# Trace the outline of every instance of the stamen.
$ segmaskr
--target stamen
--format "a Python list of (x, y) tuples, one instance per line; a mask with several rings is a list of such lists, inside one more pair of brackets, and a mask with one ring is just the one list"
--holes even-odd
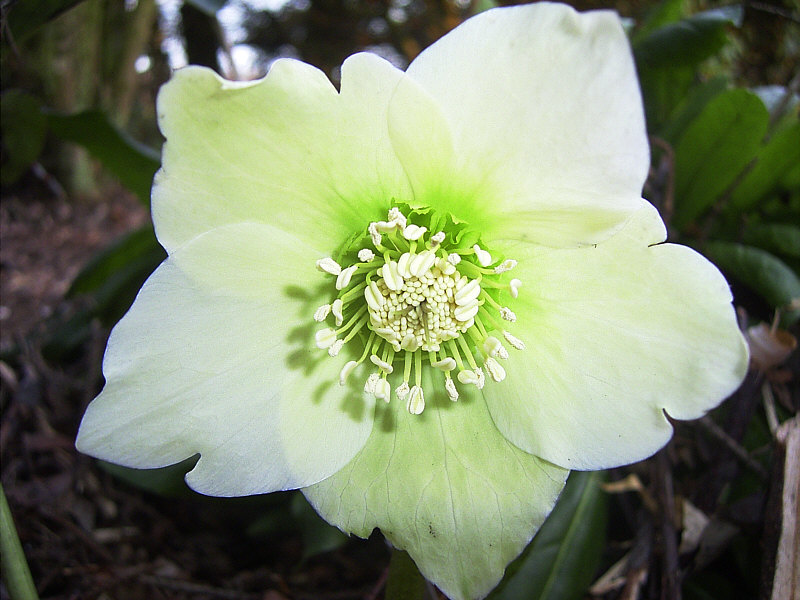
[(503, 367), (494, 359), (494, 358), (488, 357), (485, 362), (484, 365), (489, 373), (490, 377), (496, 382), (500, 382), (506, 377), (506, 373)]
[(516, 317), (515, 313), (506, 307), (501, 307), (500, 312), (500, 316), (505, 320), (511, 322), (516, 322)]
[(359, 260), (366, 263), (371, 262), (375, 258), (375, 254), (370, 250), (365, 248), (358, 251), (358, 256)]
[(347, 287), (350, 283), (352, 277), (359, 265), (356, 264), (351, 266), (344, 269), (338, 274), (336, 284), (335, 286), (337, 290), (341, 290)]
[(447, 372), (451, 371), (456, 368), (456, 361), (451, 357), (447, 357), (445, 358), (431, 363), (431, 366), (441, 370)]
[(373, 392), (376, 398), (384, 400), (387, 404), (390, 401), (391, 387), (389, 383), (384, 377), (378, 380), (375, 386), (374, 392)]
[(403, 231), (403, 237), (408, 240), (413, 241), (419, 240), (424, 234), (427, 230), (427, 228), (410, 224), (405, 227)]
[(328, 352), (329, 356), (334, 357), (340, 352), (343, 347), (345, 343), (345, 339), (336, 339), (328, 348)]
[(445, 388), (450, 400), (454, 402), (458, 400), (459, 396), (457, 389), (453, 380), (448, 376), (445, 382)]
[(368, 394), (374, 395), (375, 390), (377, 385), (380, 380), (380, 374), (373, 372), (368, 377), (365, 383), (364, 392)]
[(408, 396), (410, 392), (410, 388), (408, 382), (409, 381), (404, 381), (401, 385), (397, 387), (395, 393), (397, 397), (400, 401), (404, 401)]
[(425, 406), (424, 393), (420, 385), (415, 385), (410, 389), (410, 393), (408, 398), (407, 407), (408, 412), (415, 415), (420, 415), (423, 411)]
[(482, 249), (476, 244), (472, 247), (473, 251), (474, 251), (480, 265), (484, 267), (488, 267), (493, 261), (491, 256), (489, 252)]
[(316, 267), (321, 271), (326, 272), (332, 275), (338, 276), (342, 270), (340, 265), (330, 257), (326, 257), (316, 261)]
[(320, 306), (315, 312), (313, 316), (314, 320), (318, 322), (323, 322), (327, 317), (331, 310), (331, 305), (327, 303), (326, 305)]
[(351, 360), (344, 365), (340, 372), (339, 379), (339, 385), (344, 386), (348, 377), (352, 372), (358, 364), (358, 362)]
[(511, 270), (517, 266), (517, 261), (512, 259), (505, 260), (499, 265), (494, 268), (494, 274), (501, 274)]
[(388, 213), (388, 217), (389, 221), (396, 223), (398, 227), (402, 230), (406, 228), (407, 224), (407, 219), (400, 211), (397, 207), (392, 207)]
[(391, 364), (379, 358), (375, 353), (370, 356), (370, 361), (381, 369), (387, 374), (391, 374), (393, 372), (393, 368)]
[(509, 283), (510, 294), (514, 298), (518, 298), (519, 289), (523, 283), (518, 279), (512, 279)]
[(341, 298), (337, 298), (331, 305), (331, 311), (335, 318), (335, 323), (337, 327), (341, 327), (343, 320), (343, 302)]
[(448, 255), (447, 260), (449, 263), (455, 266), (459, 264), (461, 261), (461, 256), (456, 253), (452, 253)]
[(507, 331), (503, 330), (502, 334), (511, 346), (518, 350), (524, 350), (526, 347), (523, 341), (517, 338)]
[(326, 328), (316, 332), (315, 337), (316, 346), (320, 349), (325, 349), (330, 347), (336, 340), (336, 332), (330, 328)]

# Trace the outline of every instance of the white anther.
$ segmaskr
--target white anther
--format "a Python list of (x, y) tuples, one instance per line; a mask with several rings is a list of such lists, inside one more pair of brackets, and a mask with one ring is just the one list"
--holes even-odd
[(499, 265), (494, 268), (494, 274), (501, 274), (511, 270), (517, 266), (517, 261), (512, 259), (505, 260)]
[(431, 366), (441, 370), (447, 372), (451, 371), (456, 368), (456, 361), (451, 357), (445, 357), (444, 359), (431, 363)]
[(329, 274), (338, 276), (341, 272), (341, 266), (335, 261), (329, 257), (325, 257), (327, 258), (320, 259), (316, 261), (316, 267), (321, 271), (329, 273)]
[(337, 339), (328, 348), (328, 352), (329, 356), (334, 357), (340, 352), (344, 345), (344, 339)]
[(398, 273), (404, 278), (411, 277), (411, 273), (409, 269), (409, 265), (415, 256), (407, 252), (402, 254), (398, 260)]
[(365, 288), (364, 295), (370, 309), (377, 312), (385, 305), (386, 301), (384, 297), (381, 293), (375, 281), (371, 281), (367, 288)]
[(506, 359), (508, 358), (508, 353), (499, 340), (496, 337), (490, 336), (486, 338), (483, 344), (483, 349), (488, 356)]
[(320, 306), (315, 312), (313, 317), (315, 321), (319, 322), (323, 322), (327, 317), (331, 310), (331, 304), (325, 304), (327, 305)]
[(389, 383), (385, 378), (381, 378), (377, 382), (373, 393), (376, 398), (384, 400), (387, 404), (390, 401), (391, 387)]
[(355, 360), (351, 360), (344, 365), (340, 372), (339, 379), (339, 385), (344, 386), (348, 377), (358, 364)]
[(329, 328), (325, 328), (316, 332), (315, 337), (316, 346), (321, 349), (329, 348), (336, 340), (336, 333), (333, 329)]
[(400, 211), (397, 207), (394, 207), (389, 210), (388, 215), (388, 220), (397, 224), (397, 226), (402, 230), (406, 228), (407, 222), (406, 218)]
[(500, 382), (506, 377), (506, 373), (503, 367), (499, 363), (495, 358), (488, 357), (484, 363), (485, 367), (489, 373), (490, 377), (496, 382)]
[(398, 267), (397, 263), (393, 261), (390, 261), (382, 266), (380, 270), (380, 273), (384, 280), (384, 282), (389, 289), (393, 291), (398, 291), (404, 286), (404, 279), (398, 272)]
[(337, 327), (341, 326), (343, 321), (343, 302), (340, 298), (336, 298), (332, 304), (331, 311), (335, 318), (335, 322)]
[(477, 244), (473, 245), (473, 249), (480, 265), (484, 267), (489, 266), (492, 262), (492, 258), (489, 252), (481, 249)]
[(503, 331), (503, 336), (508, 342), (511, 346), (518, 350), (524, 350), (526, 347), (523, 341), (517, 338), (507, 331)]
[(445, 382), (445, 388), (448, 395), (451, 401), (457, 401), (459, 397), (459, 394), (455, 385), (454, 381), (448, 377)]
[(434, 248), (441, 244), (445, 239), (445, 232), (441, 231), (431, 236), (431, 244)]
[(515, 313), (505, 306), (500, 309), (500, 314), (501, 318), (507, 321), (512, 322), (516, 322), (516, 317)]
[(396, 222), (388, 221), (380, 221), (375, 223), (376, 229), (379, 232), (384, 233), (388, 233), (393, 231), (397, 228), (398, 224)]
[(408, 381), (404, 381), (401, 385), (396, 388), (395, 392), (396, 396), (400, 401), (404, 401), (407, 397), (410, 392)]
[(403, 237), (408, 240), (412, 241), (417, 240), (423, 236), (428, 229), (425, 227), (420, 227), (416, 225), (412, 224), (407, 224), (403, 231)]
[(438, 258), (435, 263), (436, 267), (445, 275), (451, 275), (456, 272), (456, 267), (444, 258)]
[(364, 388), (364, 392), (368, 394), (374, 394), (377, 384), (380, 380), (380, 375), (377, 373), (371, 373), (366, 380)]
[(358, 267), (357, 263), (356, 265), (352, 265), (344, 269), (338, 274), (337, 279), (335, 286), (337, 290), (341, 290), (347, 287), (349, 284), (353, 275)]
[(408, 351), (412, 351), (416, 350), (419, 346), (417, 339), (413, 334), (409, 332), (403, 338), (400, 343), (401, 349)]
[(509, 287), (510, 293), (513, 298), (518, 298), (519, 289), (523, 283), (518, 279), (512, 279), (509, 283)]
[(476, 387), (481, 390), (485, 384), (485, 376), (482, 369), (479, 367), (475, 369), (475, 374), (477, 378)]
[(474, 318), (478, 311), (480, 307), (476, 300), (472, 302), (474, 303), (470, 304), (461, 306), (456, 306), (453, 314), (454, 314), (456, 320), (462, 322), (466, 322)]
[(457, 375), (458, 380), (463, 384), (477, 384), (478, 378), (474, 371), (468, 370), (461, 370)]
[(392, 365), (385, 361), (384, 361), (374, 354), (370, 355), (370, 361), (385, 372), (386, 374), (390, 374), (394, 371)]
[(370, 235), (372, 243), (377, 248), (381, 246), (382, 238), (381, 233), (378, 231), (376, 222), (372, 222), (368, 227), (368, 231)]
[(458, 265), (461, 261), (461, 256), (456, 253), (452, 253), (447, 256), (447, 261), (454, 266)]
[(454, 300), (457, 305), (462, 306), (470, 304), (477, 298), (481, 291), (479, 281), (475, 279), (470, 281), (455, 293)]
[(419, 415), (423, 412), (425, 405), (423, 389), (419, 386), (413, 386), (410, 391), (407, 403), (407, 408), (408, 412), (415, 415)]
[(425, 275), (433, 265), (436, 259), (436, 255), (430, 251), (423, 251), (415, 256), (408, 267), (411, 274), (419, 278)]
[(371, 262), (375, 257), (375, 253), (365, 247), (364, 249), (359, 250), (358, 255), (359, 260), (363, 262)]

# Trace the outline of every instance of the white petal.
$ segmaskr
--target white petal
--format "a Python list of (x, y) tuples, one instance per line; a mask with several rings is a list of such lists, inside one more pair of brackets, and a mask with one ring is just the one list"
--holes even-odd
[(673, 431), (663, 411), (675, 419), (695, 419), (714, 407), (738, 387), (748, 367), (748, 353), (736, 321), (727, 282), (710, 262), (689, 248), (670, 244), (648, 245), (646, 239), (656, 242), (663, 228), (653, 208), (643, 208), (621, 232), (598, 246), (564, 250), (517, 246), (514, 250), (521, 279), (533, 282), (514, 304), (519, 317), (514, 330), (528, 342), (525, 350), (510, 353), (504, 383), (483, 389), (490, 411), (499, 429), (517, 446), (568, 469), (600, 469), (629, 463), (648, 457), (667, 442)]
[(363, 445), (372, 428), (373, 408), (365, 403), (358, 385), (339, 386), (339, 374), (347, 358), (332, 358), (315, 348), (309, 310), (318, 301), (296, 286), (319, 279), (314, 261), (320, 254), (287, 233), (266, 225), (238, 224), (212, 230), (180, 248), (148, 279), (130, 311), (112, 332), (104, 362), (105, 388), (87, 409), (76, 442), (80, 451), (129, 467), (152, 468), (172, 464), (198, 453), (202, 456), (194, 469), (187, 474), (187, 483), (201, 493), (224, 496), (245, 495), (299, 487), (324, 479), (347, 463)]
[[(567, 5), (545, 3), (489, 10), (469, 20), (420, 54), (406, 71), (431, 95), (448, 124), (457, 163), (450, 166), (454, 179), (470, 178), (484, 189), (478, 193), (496, 216), (482, 232), (484, 239), (522, 239), (552, 245), (595, 242), (606, 236), (636, 209), (649, 166), (649, 153), (640, 92), (629, 44), (616, 14), (605, 10), (579, 14)], [(442, 163), (436, 155), (429, 156), (423, 143), (413, 164)], [(405, 153), (400, 154), (408, 171)], [(441, 155), (440, 142), (435, 151)]]

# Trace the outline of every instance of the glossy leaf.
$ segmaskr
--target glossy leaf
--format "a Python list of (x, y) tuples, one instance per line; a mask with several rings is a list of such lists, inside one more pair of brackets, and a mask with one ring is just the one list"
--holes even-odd
[(701, 84), (693, 86), (683, 100), (678, 104), (665, 125), (657, 134), (672, 144), (681, 137), (687, 128), (700, 114), (708, 104), (712, 100), (725, 91), (729, 84), (728, 78), (718, 77)]
[(46, 117), (41, 113), (39, 101), (32, 95), (21, 90), (12, 89), (3, 93), (0, 105), (0, 127), (2, 131), (3, 147), (3, 161), (0, 173), (0, 180), (5, 186), (14, 183), (40, 155), (44, 145), (47, 126)]
[(93, 156), (126, 187), (139, 197), (143, 204), (148, 205), (153, 176), (160, 166), (160, 158), (158, 152), (132, 139), (112, 125), (102, 112), (95, 110), (70, 115), (48, 114), (50, 127), (54, 134), (63, 139), (83, 146)]
[(800, 227), (796, 225), (781, 223), (783, 224), (755, 224), (747, 227), (743, 233), (743, 241), (749, 245), (755, 246), (775, 254), (796, 258), (800, 258)]
[(290, 503), (290, 512), (299, 527), (303, 541), (303, 558), (306, 559), (322, 553), (334, 550), (346, 543), (348, 536), (338, 529), (327, 523), (316, 513), (301, 493), (294, 493)]
[(605, 531), (607, 519), (607, 497), (599, 486), (605, 476), (603, 472), (585, 472), (573, 471), (570, 476), (555, 508), (531, 543), (521, 556), (509, 566), (506, 576), (498, 589), (489, 597), (493, 600), (566, 600), (582, 598), (592, 581), (605, 544)]
[(800, 317), (800, 310), (786, 311), (786, 306), (800, 298), (800, 279), (794, 271), (781, 260), (772, 254), (762, 249), (731, 242), (710, 242), (704, 248), (705, 254), (719, 266), (722, 271), (750, 288), (757, 293), (774, 308), (784, 309), (782, 324), (788, 326)]
[(741, 89), (733, 89), (718, 95), (706, 105), (704, 109), (690, 125), (675, 146), (675, 201), (676, 209), (674, 223), (680, 228), (699, 216), (713, 205), (755, 157), (768, 126), (769, 115), (763, 103), (755, 94)]

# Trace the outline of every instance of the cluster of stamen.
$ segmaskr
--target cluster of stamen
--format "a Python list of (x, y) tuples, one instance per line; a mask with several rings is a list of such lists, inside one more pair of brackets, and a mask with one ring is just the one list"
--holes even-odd
[(392, 388), (386, 376), (394, 372), (396, 363), (402, 363), (403, 379), (394, 392), (412, 414), (420, 414), (425, 405), (422, 377), (423, 363), (444, 373), (446, 393), (454, 402), (460, 396), (451, 373), (457, 370), (456, 378), (460, 384), (482, 388), (485, 383), (485, 371), (494, 382), (501, 382), (507, 373), (499, 361), (508, 358), (508, 352), (498, 338), (488, 333), (496, 330), (515, 349), (524, 349), (524, 344), (505, 329), (503, 322), (514, 322), (517, 316), (507, 307), (501, 306), (485, 289), (505, 288), (513, 298), (517, 297), (521, 283), (517, 278), (502, 284), (499, 279), (516, 265), (516, 261), (506, 260), (494, 265), (490, 253), (476, 244), (469, 248), (444, 249), (446, 235), (442, 230), (429, 235), (427, 228), (411, 223), (398, 208), (391, 208), (387, 221), (370, 222), (368, 234), (374, 249), (362, 248), (356, 253), (358, 261), (344, 268), (330, 257), (317, 260), (317, 268), (335, 277), (338, 294), (332, 303), (319, 307), (313, 315), (317, 323), (332, 320), (335, 326), (319, 330), (315, 337), (317, 347), (327, 349), (330, 356), (337, 356), (346, 343), (357, 338), (364, 346), (360, 358), (348, 361), (341, 370), (339, 383), (343, 386), (355, 368), (368, 359), (376, 369), (366, 380), (364, 391), (389, 403)]

